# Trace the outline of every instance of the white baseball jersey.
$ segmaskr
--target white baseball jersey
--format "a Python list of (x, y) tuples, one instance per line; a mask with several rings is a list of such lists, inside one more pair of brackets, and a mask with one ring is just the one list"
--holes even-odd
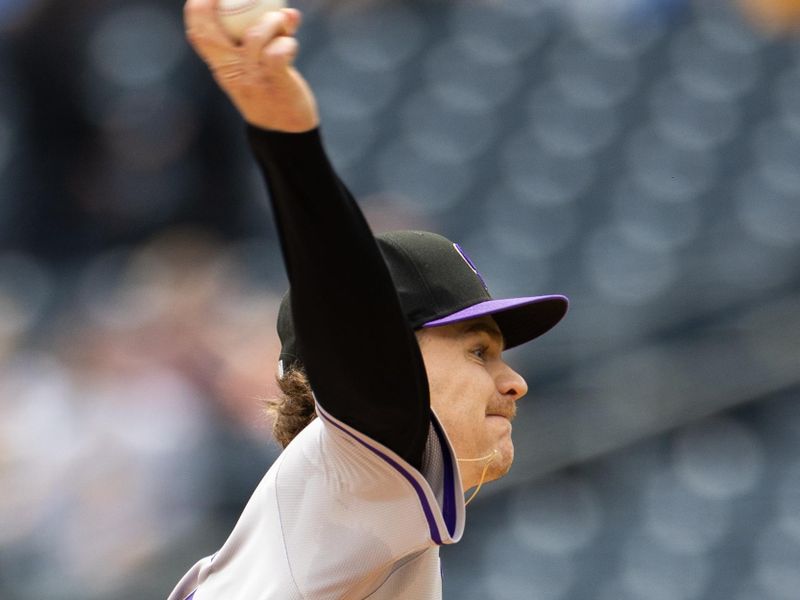
[(457, 458), (443, 429), (432, 414), (421, 473), (389, 449), (331, 416), (317, 403), (317, 417), (285, 449), (259, 484), (227, 541), (217, 553), (196, 563), (169, 596), (169, 600), (430, 600), (442, 598), (439, 545), (457, 542), (463, 533), (465, 509)]

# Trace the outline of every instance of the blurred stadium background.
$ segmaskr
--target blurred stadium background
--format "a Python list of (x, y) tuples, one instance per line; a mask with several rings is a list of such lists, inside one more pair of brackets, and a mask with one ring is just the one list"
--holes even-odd
[[(553, 334), (508, 356), (533, 384), (515, 425), (517, 461), (509, 477), (483, 490), (471, 508), (463, 542), (443, 551), (445, 598), (553, 600), (797, 600), (800, 596), (800, 44), (793, 35), (800, 9), (794, 1), (586, 0), (386, 1), (330, 6), (306, 2), (300, 65), (318, 94), (330, 153), (377, 230), (427, 227), (462, 242), (496, 293), (563, 292), (572, 297), (571, 315)], [(192, 562), (220, 546), (250, 493), (277, 453), (258, 403), (274, 391), (276, 300), (286, 284), (268, 208), (239, 121), (183, 39), (180, 2), (155, 0), (0, 0), (0, 596), (3, 600), (163, 598)]]

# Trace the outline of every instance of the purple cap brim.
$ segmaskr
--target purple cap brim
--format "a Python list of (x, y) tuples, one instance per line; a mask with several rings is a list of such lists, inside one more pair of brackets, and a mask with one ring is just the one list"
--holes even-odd
[(562, 295), (548, 295), (544, 296), (504, 299), (496, 299), (483, 301), (441, 318), (425, 323), (423, 328), (447, 325), (485, 316), (493, 316), (504, 336), (507, 349), (531, 340), (545, 333), (558, 323), (566, 313), (568, 306), (568, 298)]

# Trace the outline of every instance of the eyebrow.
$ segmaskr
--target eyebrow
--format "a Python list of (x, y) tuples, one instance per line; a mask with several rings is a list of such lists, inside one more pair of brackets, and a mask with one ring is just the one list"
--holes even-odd
[(501, 332), (497, 326), (491, 325), (485, 322), (477, 322), (471, 324), (464, 329), (464, 334), (468, 334), (472, 333), (481, 332), (488, 334), (491, 337), (499, 342), (501, 348), (505, 348), (505, 341)]

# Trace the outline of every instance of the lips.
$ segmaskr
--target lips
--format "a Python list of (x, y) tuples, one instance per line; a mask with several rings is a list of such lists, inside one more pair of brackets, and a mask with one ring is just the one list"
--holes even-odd
[(510, 422), (514, 421), (517, 411), (517, 407), (515, 402), (500, 401), (488, 402), (486, 415), (487, 417), (492, 416), (502, 417), (506, 419)]
[(511, 421), (513, 420), (515, 415), (511, 414), (501, 413), (487, 413), (486, 417), (499, 417), (507, 419), (507, 420)]

